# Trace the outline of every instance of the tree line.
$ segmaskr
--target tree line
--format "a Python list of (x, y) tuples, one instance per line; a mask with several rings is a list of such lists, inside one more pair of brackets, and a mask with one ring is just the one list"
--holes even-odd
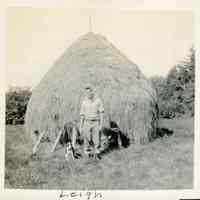
[(31, 93), (30, 89), (24, 88), (14, 88), (10, 87), (8, 92), (6, 92), (6, 124), (14, 124), (12, 125), (19, 124), (24, 124), (24, 119), (27, 106), (29, 100), (31, 95)]
[(194, 48), (191, 48), (187, 57), (182, 61), (178, 64), (173, 67), (169, 72), (166, 77), (158, 76), (154, 76), (150, 78), (151, 81), (155, 87), (157, 92), (158, 100), (159, 114), (161, 118), (169, 118), (194, 116), (194, 109), (195, 87), (195, 52)]

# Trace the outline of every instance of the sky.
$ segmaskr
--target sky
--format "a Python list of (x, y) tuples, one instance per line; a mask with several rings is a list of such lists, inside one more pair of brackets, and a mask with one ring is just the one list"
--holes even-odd
[[(12, 7), (7, 10), (6, 43), (7, 47), (6, 82), (6, 89), (10, 86), (18, 86), (22, 87), (27, 86), (33, 88), (40, 82), (42, 78), (59, 56), (76, 40), (81, 36), (87, 33), (92, 29), (93, 32), (103, 35), (131, 60), (138, 65), (141, 71), (148, 77), (155, 75), (160, 75), (165, 76), (173, 66), (177, 64), (185, 58), (189, 54), (189, 49), (194, 43), (194, 17), (191, 11), (141, 11), (101, 9), (78, 9), (56, 8), (36, 8), (20, 7), (16, 8)], [(91, 28), (89, 21), (91, 15)]]

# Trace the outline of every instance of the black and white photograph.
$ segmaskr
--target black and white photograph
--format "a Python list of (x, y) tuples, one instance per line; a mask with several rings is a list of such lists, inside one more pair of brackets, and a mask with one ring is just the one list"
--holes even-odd
[(6, 76), (5, 109), (5, 154), (4, 189), (64, 190), (171, 190), (194, 189), (194, 136), (195, 96), (195, 63), (194, 14), (191, 10), (128, 10), (83, 8), (79, 9), (60, 8), (8, 7), (6, 13)]

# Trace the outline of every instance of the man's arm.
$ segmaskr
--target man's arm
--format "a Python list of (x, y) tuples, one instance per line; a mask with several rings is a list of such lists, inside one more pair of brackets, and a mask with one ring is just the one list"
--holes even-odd
[(85, 117), (85, 110), (84, 101), (81, 106), (80, 113), (80, 120), (79, 131), (81, 135), (82, 131), (82, 130)]
[(82, 130), (85, 117), (83, 116), (85, 115), (80, 115), (80, 121), (79, 130), (80, 134), (82, 134)]
[(104, 113), (104, 109), (102, 101), (100, 99), (99, 103), (99, 107), (100, 117), (100, 129), (101, 131), (103, 127)]
[(100, 130), (102, 130), (103, 126), (103, 124), (104, 112), (101, 112), (100, 115)]

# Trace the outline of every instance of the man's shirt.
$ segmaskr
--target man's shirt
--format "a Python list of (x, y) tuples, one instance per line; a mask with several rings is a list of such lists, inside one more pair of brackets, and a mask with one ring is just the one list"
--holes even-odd
[(80, 113), (80, 115), (83, 115), (86, 120), (99, 120), (100, 118), (100, 113), (104, 112), (104, 110), (102, 102), (99, 98), (95, 98), (94, 100), (86, 99), (82, 102)]

